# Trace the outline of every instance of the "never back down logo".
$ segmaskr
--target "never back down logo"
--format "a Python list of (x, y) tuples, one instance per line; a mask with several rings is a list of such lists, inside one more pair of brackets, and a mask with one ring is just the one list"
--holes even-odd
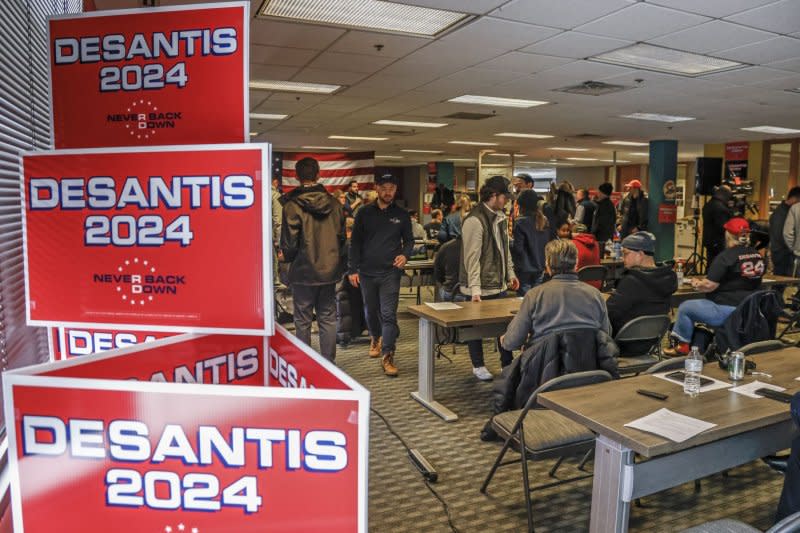
[(160, 273), (156, 267), (148, 260), (136, 257), (124, 261), (113, 273), (93, 273), (93, 282), (107, 285), (115, 290), (123, 302), (127, 302), (132, 306), (140, 307), (156, 301), (159, 297), (177, 295), (180, 287), (186, 286), (186, 275), (166, 274)]
[(166, 111), (161, 110), (149, 100), (140, 99), (132, 102), (124, 113), (108, 114), (106, 119), (107, 123), (115, 123), (124, 126), (130, 135), (140, 140), (148, 140), (156, 135), (159, 129), (175, 129), (182, 118), (182, 112)]

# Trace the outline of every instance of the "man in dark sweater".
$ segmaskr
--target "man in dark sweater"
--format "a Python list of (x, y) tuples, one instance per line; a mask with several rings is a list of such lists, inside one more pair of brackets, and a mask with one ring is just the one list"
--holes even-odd
[(703, 237), (702, 241), (706, 251), (706, 255), (707, 265), (710, 266), (716, 256), (720, 253), (725, 250), (725, 234), (724, 225), (733, 217), (733, 213), (731, 209), (728, 205), (732, 198), (732, 191), (727, 185), (723, 185), (716, 188), (713, 193), (712, 197), (704, 206), (702, 211), (703, 223)]
[(356, 214), (351, 239), (349, 262), (349, 279), (352, 285), (361, 288), (364, 301), (368, 328), (372, 339), (369, 353), (370, 357), (382, 356), (382, 367), (387, 376), (397, 376), (398, 370), (394, 363), (395, 343), (399, 333), (397, 317), (401, 276), (405, 265), (412, 253), (414, 241), (409, 213), (394, 203), (397, 187), (396, 177), (388, 173), (376, 179), (377, 201), (360, 209)]
[(670, 298), (677, 289), (677, 276), (669, 266), (656, 266), (654, 261), (655, 241), (654, 235), (645, 231), (640, 231), (625, 238), (622, 242), (623, 259), (626, 271), (618, 283), (616, 289), (607, 300), (606, 304), (614, 335), (628, 322), (641, 316), (668, 314), (670, 307)]
[(769, 218), (769, 225), (770, 249), (774, 274), (787, 276), (791, 275), (792, 269), (792, 260), (793, 254), (791, 249), (787, 245), (783, 235), (784, 226), (791, 206), (800, 201), (800, 187), (793, 187), (788, 193), (785, 199), (777, 206), (775, 210)]
[(591, 232), (595, 237), (598, 243), (602, 252), (605, 248), (605, 242), (613, 239), (616, 220), (616, 211), (613, 203), (610, 198), (613, 191), (613, 184), (606, 182), (597, 187), (599, 191), (596, 204), (597, 206), (591, 227)]

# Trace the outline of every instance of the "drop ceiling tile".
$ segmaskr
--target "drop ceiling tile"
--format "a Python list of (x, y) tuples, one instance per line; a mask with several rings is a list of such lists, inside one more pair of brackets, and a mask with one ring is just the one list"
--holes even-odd
[[(432, 40), (419, 37), (404, 36), (382, 33), (351, 30), (329, 47), (328, 51), (396, 58), (402, 57), (432, 42)], [(384, 45), (380, 50), (376, 49), (375, 45)]]
[(775, 38), (727, 50), (715, 52), (715, 55), (722, 58), (759, 65), (774, 62), (797, 58), (800, 54), (800, 40), (787, 37), (778, 37)]
[(303, 66), (319, 53), (317, 50), (279, 47), (251, 44), (250, 49), (250, 59), (251, 63), (265, 64), (281, 66)]
[(700, 1), (696, 0), (645, 0), (649, 3), (671, 8), (713, 17), (724, 17), (730, 15), (776, 1), (774, 0), (704, 0)]
[(262, 103), (267, 100), (270, 93), (263, 91), (259, 91), (249, 90), (249, 106), (251, 111), (258, 107)]
[(483, 17), (458, 29), (442, 38), (441, 41), (456, 44), (470, 44), (478, 42), (490, 43), (495, 48), (519, 49), (558, 34), (561, 30), (490, 17)]
[(250, 38), (251, 44), (255, 44), (321, 50), (326, 48), (348, 30), (316, 25), (307, 25), (280, 21), (269, 19), (252, 19), (250, 26)]
[(374, 73), (392, 62), (394, 58), (341, 53), (325, 51), (321, 54), (312, 62), (306, 66), (326, 70), (340, 70), (350, 72), (369, 73)]
[(461, 44), (450, 43), (439, 40), (403, 58), (410, 63), (422, 63), (438, 65), (447, 73), (451, 73), (496, 57), (508, 52), (508, 49), (487, 46), (484, 42), (476, 42)]
[(623, 8), (632, 4), (627, 0), (605, 0), (601, 2), (594, 0), (514, 0), (490, 13), (491, 16), (541, 25), (565, 29), (570, 29)]
[(579, 31), (609, 37), (639, 41), (647, 40), (706, 22), (711, 19), (702, 16), (642, 3), (639, 3), (575, 28)]
[(523, 52), (533, 53), (566, 58), (581, 59), (597, 54), (620, 48), (633, 43), (633, 41), (629, 41), (597, 36), (573, 31), (563, 33), (522, 49)]
[(531, 74), (569, 63), (573, 59), (545, 55), (520, 52), (511, 52), (476, 65), (481, 68)]
[(349, 72), (341, 70), (330, 70), (311, 68), (304, 68), (291, 81), (343, 85), (352, 85), (364, 79), (368, 74), (367, 73)]
[(300, 71), (300, 67), (293, 67), (269, 65), (250, 64), (250, 80), (290, 80), (294, 75)]
[(794, 58), (792, 59), (774, 62), (768, 64), (766, 65), (772, 68), (795, 72), (800, 72), (800, 58)]
[(762, 67), (749, 67), (747, 68), (703, 76), (703, 80), (711, 80), (740, 85), (754, 85), (763, 86), (764, 83), (769, 83), (792, 77), (795, 77), (791, 72)]
[(746, 11), (725, 18), (728, 20), (752, 27), (783, 34), (788, 34), (800, 31), (800, 0), (780, 0), (780, 1)]
[(476, 14), (484, 14), (508, 1), (509, 0), (470, 0), (466, 2), (462, 0), (403, 0), (403, 4), (415, 5), (425, 7), (448, 10), (465, 13)]
[(653, 39), (647, 42), (675, 49), (704, 54), (710, 53), (716, 50), (723, 50), (758, 42), (777, 37), (774, 33), (766, 32), (719, 20), (715, 20)]

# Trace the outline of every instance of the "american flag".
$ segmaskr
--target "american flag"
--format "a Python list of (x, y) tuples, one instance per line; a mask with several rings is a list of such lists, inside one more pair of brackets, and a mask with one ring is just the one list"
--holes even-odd
[(341, 152), (335, 153), (283, 152), (281, 185), (284, 193), (300, 185), (295, 172), (295, 166), (296, 162), (306, 157), (311, 157), (317, 160), (320, 166), (320, 172), (319, 183), (325, 186), (328, 190), (339, 189), (346, 189), (351, 181), (358, 181), (360, 190), (373, 188), (375, 167), (374, 160), (374, 152)]

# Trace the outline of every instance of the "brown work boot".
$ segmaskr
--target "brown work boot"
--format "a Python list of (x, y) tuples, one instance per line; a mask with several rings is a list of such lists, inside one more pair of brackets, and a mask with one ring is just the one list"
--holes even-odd
[(381, 337), (371, 337), (370, 347), (369, 352), (369, 357), (373, 358), (377, 358), (381, 355), (382, 345), (382, 341)]
[(382, 361), (382, 365), (383, 369), (385, 375), (392, 377), (396, 377), (398, 374), (398, 370), (394, 363), (394, 352), (388, 352), (383, 355)]

